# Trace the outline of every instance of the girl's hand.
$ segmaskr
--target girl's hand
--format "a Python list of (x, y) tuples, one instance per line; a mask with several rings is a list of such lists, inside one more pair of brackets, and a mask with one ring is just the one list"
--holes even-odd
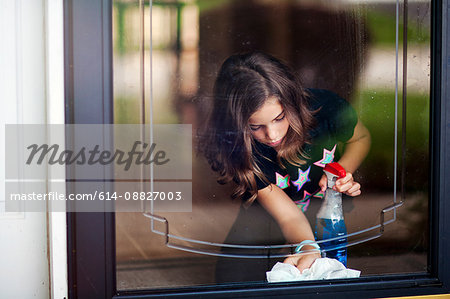
[[(337, 180), (336, 185), (332, 188), (337, 191), (353, 197), (361, 194), (361, 185), (353, 180), (353, 178), (352, 174), (347, 172), (346, 176), (343, 178)], [(320, 186), (322, 191), (325, 191), (327, 187), (327, 178), (324, 174), (319, 182), (319, 186)]]
[(302, 254), (290, 256), (286, 258), (283, 262), (289, 264), (290, 264), (296, 267), (300, 270), (300, 274), (301, 273), (306, 269), (310, 268), (313, 263), (316, 259), (321, 257), (320, 253), (310, 253), (308, 254)]

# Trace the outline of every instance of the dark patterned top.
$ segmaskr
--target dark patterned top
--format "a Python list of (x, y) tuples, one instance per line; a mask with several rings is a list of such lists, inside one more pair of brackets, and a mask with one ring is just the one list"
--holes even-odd
[[(305, 144), (302, 150), (306, 154), (307, 158), (306, 163), (300, 167), (292, 165), (283, 160), (283, 165), (287, 168), (282, 168), (276, 161), (276, 151), (272, 148), (256, 141), (256, 162), (269, 182), (275, 184), (280, 188), (305, 212), (308, 207), (311, 197), (323, 197), (318, 184), (323, 172), (324, 165), (339, 159), (342, 144), (349, 140), (352, 136), (357, 122), (357, 116), (355, 111), (348, 102), (330, 91), (314, 89), (308, 89), (310, 95), (309, 102), (311, 111), (317, 111), (314, 115), (316, 122), (315, 126), (310, 132), (310, 144)], [(261, 180), (255, 176), (258, 189), (262, 189), (270, 184)]]

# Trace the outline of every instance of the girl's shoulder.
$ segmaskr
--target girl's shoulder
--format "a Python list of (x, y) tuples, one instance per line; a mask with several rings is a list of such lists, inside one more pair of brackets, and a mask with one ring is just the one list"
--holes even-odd
[(324, 110), (322, 109), (328, 110), (326, 112), (331, 112), (336, 109), (340, 109), (343, 105), (345, 106), (349, 105), (347, 101), (335, 93), (331, 91), (323, 89), (317, 89), (309, 88), (305, 90), (307, 90), (309, 104), (312, 111), (319, 110), (317, 109)]
[(321, 135), (328, 132), (335, 136), (340, 141), (346, 141), (351, 138), (352, 135), (357, 122), (357, 116), (356, 112), (348, 102), (335, 93), (328, 90), (320, 89), (308, 89), (309, 97), (309, 103), (311, 111), (314, 111), (314, 116), (316, 120), (317, 124), (313, 131), (309, 134), (312, 136)]

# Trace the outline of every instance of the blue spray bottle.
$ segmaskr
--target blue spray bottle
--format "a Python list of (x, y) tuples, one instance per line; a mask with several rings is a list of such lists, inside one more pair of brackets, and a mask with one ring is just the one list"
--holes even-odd
[[(342, 207), (342, 194), (339, 192), (332, 189), (338, 178), (345, 177), (346, 173), (340, 164), (335, 162), (327, 164), (324, 169), (328, 181), (324, 200), (317, 214), (316, 218), (315, 235), (316, 241), (328, 239), (346, 235), (347, 233)], [(347, 266), (347, 239), (344, 237), (333, 241), (325, 242), (319, 244), (325, 257), (336, 259), (346, 266)]]

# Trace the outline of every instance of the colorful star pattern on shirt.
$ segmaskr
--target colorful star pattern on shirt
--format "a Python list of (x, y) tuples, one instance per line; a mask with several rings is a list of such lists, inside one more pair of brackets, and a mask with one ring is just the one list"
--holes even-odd
[(317, 192), (314, 196), (314, 197), (319, 198), (324, 198), (325, 194), (325, 191), (321, 191)]
[(297, 192), (301, 191), (300, 190), (306, 182), (310, 180), (309, 178), (309, 174), (311, 167), (309, 167), (306, 171), (302, 171), (299, 167), (298, 172), (298, 178), (296, 181), (292, 181), (292, 184), (296, 186), (297, 188)]
[(308, 200), (312, 197), (313, 194), (309, 193), (308, 191), (304, 190), (303, 200), (301, 201), (305, 201), (305, 199), (309, 199)]
[(336, 145), (334, 145), (333, 149), (330, 151), (324, 148), (323, 151), (323, 158), (320, 160), (313, 164), (323, 168), (324, 168), (326, 163), (327, 164), (333, 162), (334, 158), (334, 154), (336, 149)]
[(293, 202), (297, 205), (298, 209), (299, 208), (303, 211), (301, 212), (306, 212), (308, 207), (310, 203), (310, 199), (309, 198), (305, 200), (305, 197), (304, 199)]
[(299, 208), (304, 212), (306, 212), (309, 206), (311, 197), (312, 194), (308, 192), (305, 189), (303, 199), (295, 201), (294, 202), (297, 206)]
[(288, 187), (289, 187), (289, 175), (283, 176), (276, 172), (276, 184), (279, 188), (284, 189)]

